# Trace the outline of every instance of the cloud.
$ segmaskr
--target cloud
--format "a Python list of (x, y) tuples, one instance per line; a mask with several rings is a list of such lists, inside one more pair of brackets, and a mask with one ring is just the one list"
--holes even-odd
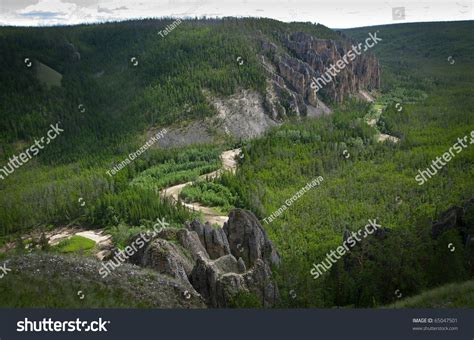
[(113, 12), (113, 10), (107, 8), (103, 8), (99, 6), (98, 5), (97, 12), (100, 13), (105, 13), (112, 14)]
[[(16, 12), (20, 16), (25, 17), (42, 19), (46, 19), (54, 21), (62, 21), (66, 20), (73, 12), (77, 10), (77, 5), (73, 4), (66, 4), (59, 0), (41, 0), (36, 4), (28, 6), (27, 7)], [(54, 9), (54, 11), (51, 10)]]
[(21, 16), (28, 17), (36, 18), (41, 19), (51, 19), (59, 17), (62, 15), (64, 15), (64, 13), (56, 12), (42, 12), (40, 11), (36, 12), (32, 11), (34, 12), (29, 12), (20, 14)]
[[(341, 28), (393, 23), (392, 16), (392, 6), (388, 1), (370, 0), (351, 2), (344, 0), (333, 0), (329, 2), (300, 0), (257, 0), (253, 1), (241, 0), (0, 0), (0, 25), (42, 26), (47, 25), (67, 25), (108, 21), (170, 16), (181, 17), (204, 16), (261, 16), (289, 22), (290, 21), (316, 22), (335, 28)], [(433, 1), (423, 1), (419, 2), (405, 2), (407, 17), (405, 22), (457, 20), (473, 20), (472, 3), (464, 0), (454, 3), (447, 0)]]
[(114, 13), (114, 11), (128, 10), (129, 9), (125, 6), (123, 6), (113, 9), (111, 9), (103, 7), (98, 6), (97, 10), (99, 14), (100, 13), (106, 13), (110, 14)]
[(26, 7), (32, 5), (36, 4), (41, 0), (0, 0), (1, 7), (2, 11), (9, 12), (15, 11)]
[[(3, 14), (0, 18), (0, 23), (3, 24), (29, 26), (56, 25), (61, 25), (76, 24), (90, 22), (96, 22), (103, 19), (102, 18), (95, 8), (90, 8), (84, 7), (72, 2), (65, 2), (61, 0), (39, 0), (39, 1), (31, 3), (25, 7), (18, 10)], [(78, 0), (77, 2), (82, 2)]]
[(94, 7), (98, 5), (99, 4), (99, 0), (61, 0), (66, 3), (71, 3), (75, 4), (79, 7)]

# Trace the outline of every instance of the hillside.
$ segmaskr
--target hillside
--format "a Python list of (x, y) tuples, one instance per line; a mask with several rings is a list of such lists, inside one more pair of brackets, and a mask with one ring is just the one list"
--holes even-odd
[[(35, 157), (0, 181), (0, 259), (27, 271), (13, 271), (0, 295), (12, 296), (16, 286), (27, 292), (30, 272), (43, 261), (85, 263), (87, 268), (99, 268), (100, 262), (91, 258), (101, 253), (100, 260), (107, 260), (149, 230), (157, 219), (166, 219), (172, 229), (152, 241), (134, 262), (137, 275), (147, 278), (148, 269), (159, 273), (145, 284), (153, 285), (164, 277), (171, 278), (180, 293), (186, 284), (199, 298), (193, 306), (226, 307), (381, 307), (397, 301), (397, 291), (408, 297), (449, 283), (472, 280), (474, 220), (474, 152), (471, 145), (474, 138), (473, 22), (408, 24), (364, 28), (335, 32), (326, 27), (307, 23), (286, 24), (274, 20), (225, 18), (221, 20), (182, 20), (167, 36), (157, 34), (174, 21), (165, 19), (51, 28), (0, 28), (1, 57), (0, 90), (0, 156), (4, 163), (30, 146), (58, 122), (64, 131)], [(129, 298), (127, 269), (118, 273), (111, 292), (104, 293), (104, 281), (86, 271), (80, 281), (105, 300), (87, 306), (123, 306)], [(350, 46), (376, 32), (383, 41), (354, 59), (339, 75), (316, 92), (311, 86), (312, 80), (349, 54)], [(313, 269), (371, 219), (382, 226), (375, 234), (359, 243), (315, 279)], [(80, 288), (67, 280), (69, 273), (48, 299), (35, 301), (33, 296), (20, 303), (1, 297), (10, 306), (77, 306), (71, 297), (60, 304), (61, 296)], [(111, 246), (85, 249), (79, 238), (50, 245), (61, 230), (110, 235)], [(416, 176), (464, 136), (470, 143), (420, 185)], [(204, 217), (190, 208), (200, 203), (219, 215), (240, 216), (239, 223), (226, 223), (222, 229), (190, 221)], [(240, 147), (236, 172), (207, 177), (222, 167), (221, 154)], [(134, 307), (184, 307), (182, 301), (139, 302)], [(123, 162), (155, 135), (159, 140), (132, 161)], [(40, 287), (57, 275), (54, 269), (36, 277), (34, 283)], [(184, 183), (188, 184), (177, 196), (159, 194)], [(468, 306), (471, 301), (457, 297), (456, 306)], [(174, 236), (186, 233), (193, 242)], [(166, 294), (167, 284), (156, 296)]]
[[(200, 120), (215, 113), (202, 90), (207, 90), (214, 96), (228, 96), (236, 93), (240, 88), (264, 92), (266, 84), (263, 69), (257, 59), (262, 41), (277, 42), (281, 36), (293, 32), (307, 31), (321, 38), (341, 39), (333, 32), (322, 25), (286, 24), (266, 19), (229, 19), (220, 20), (184, 20), (173, 33), (162, 37), (157, 33), (170, 25), (171, 20), (148, 20), (85, 26), (45, 28), (2, 28), (0, 44), (3, 52), (0, 61), (3, 70), (0, 79), (2, 98), (1, 146), (5, 155), (15, 150), (13, 142), (28, 141), (42, 133), (53, 122), (59, 121), (68, 133), (46, 150), (41, 159), (51, 162), (77, 160), (79, 156), (92, 153), (103, 156), (117, 151), (117, 145), (130, 142), (150, 128), (190, 120)], [(37, 65), (45, 65), (62, 75), (61, 87), (48, 84), (49, 75), (37, 76)]]
[(466, 281), (468, 282), (450, 284), (419, 294), (419, 295), (403, 299), (387, 307), (390, 308), (463, 308), (467, 307), (472, 308), (474, 307), (474, 285), (473, 281)]
[[(163, 37), (158, 32), (171, 24), (170, 20), (147, 20), (84, 26), (41, 28), (15, 28), (3, 27), (0, 31), (2, 49), (0, 82), (1, 90), (0, 155), (6, 165), (2, 170), (0, 215), (1, 227), (4, 234), (39, 226), (66, 224), (81, 218), (82, 223), (100, 227), (108, 223), (116, 212), (125, 222), (138, 224), (141, 219), (153, 219), (154, 211), (170, 210), (167, 202), (153, 202), (154, 191), (217, 169), (221, 149), (238, 140), (259, 136), (266, 130), (292, 118), (315, 115), (329, 110), (323, 102), (316, 99), (309, 85), (311, 65), (316, 60), (321, 68), (330, 63), (347, 43), (341, 36), (321, 25), (296, 23), (287, 24), (267, 19), (226, 19), (219, 20), (183, 20), (174, 32)], [(195, 143), (212, 145), (195, 149), (190, 148), (181, 154), (152, 146), (146, 154), (112, 178), (109, 171), (166, 126), (166, 132), (158, 144), (167, 148), (180, 147)], [(23, 151), (46, 134), (52, 123), (65, 131), (37, 155), (20, 169), (15, 170), (8, 160), (11, 156)], [(366, 80), (351, 76), (349, 80), (327, 88), (327, 102), (364, 87), (377, 79)], [(317, 39), (317, 48), (323, 51), (319, 56), (308, 50), (311, 60), (301, 54), (300, 39)], [(368, 55), (358, 61), (360, 67), (372, 65), (374, 58)], [(170, 213), (169, 219), (181, 223), (185, 220), (184, 213)], [(87, 211), (78, 205), (79, 198), (87, 202)], [(177, 165), (150, 169), (165, 162)], [(167, 177), (154, 181), (165, 170)], [(15, 171), (15, 176), (7, 176), (10, 171)], [(140, 178), (133, 178), (148, 169)]]
[[(472, 249), (467, 240), (473, 232), (472, 203), (474, 189), (473, 170), (474, 152), (469, 145), (453, 160), (422, 185), (415, 179), (418, 170), (427, 168), (432, 160), (446, 152), (460, 138), (471, 138), (474, 129), (473, 94), (472, 40), (473, 23), (407, 24), (349, 30), (344, 33), (357, 39), (378, 30), (383, 41), (372, 52), (379, 57), (381, 68), (381, 90), (371, 105), (347, 102), (330, 116), (318, 120), (287, 124), (244, 147), (245, 157), (237, 176), (223, 179), (222, 183), (234, 189), (259, 218), (268, 220), (292, 196), (317, 176), (324, 176), (324, 184), (308, 192), (277, 217), (264, 225), (282, 255), (283, 264), (278, 272), (286, 306), (302, 307), (343, 306), (369, 307), (386, 304), (397, 299), (396, 292), (400, 291), (405, 296), (454, 280), (463, 280), (472, 276), (472, 268), (468, 261), (472, 256)], [(325, 259), (327, 253), (341, 245), (347, 232), (355, 232), (367, 224), (368, 219), (376, 219), (385, 229), (378, 237), (365, 240), (359, 252), (353, 251), (316, 280), (309, 274), (313, 267)], [(469, 205), (465, 219), (456, 229), (434, 238), (432, 233), (433, 225), (445, 219), (441, 215), (453, 207)], [(379, 143), (376, 137), (379, 131), (401, 139), (398, 143)], [(420, 39), (420, 44), (407, 45), (404, 37), (413, 35)], [(454, 53), (451, 46), (456, 46), (456, 63), (451, 63), (447, 58)], [(450, 244), (456, 248), (453, 253), (447, 248)], [(369, 126), (370, 120), (375, 120), (377, 125)], [(404, 55), (392, 55), (396, 50)]]
[(100, 267), (100, 263), (89, 258), (68, 256), (62, 255), (29, 254), (21, 256), (14, 257), (7, 263), (15, 271), (3, 279), (0, 288), (2, 307), (19, 308), (135, 308), (205, 308), (205, 304), (199, 296), (191, 295), (187, 300), (182, 293), (189, 288), (177, 280), (148, 269), (142, 269), (135, 266), (125, 265), (117, 270), (105, 280), (101, 281), (97, 280), (97, 272)]

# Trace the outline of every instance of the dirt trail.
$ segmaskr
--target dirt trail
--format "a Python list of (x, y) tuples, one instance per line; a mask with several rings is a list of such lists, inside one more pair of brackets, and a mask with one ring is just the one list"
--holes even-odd
[[(58, 244), (63, 240), (70, 238), (75, 235), (84, 237), (95, 242), (97, 251), (96, 255), (99, 259), (103, 259), (104, 251), (112, 246), (111, 235), (106, 234), (104, 230), (98, 229), (91, 230), (68, 227), (64, 227), (45, 233), (48, 243), (53, 246)], [(222, 167), (215, 171), (203, 175), (198, 178), (202, 179), (219, 177), (225, 171), (235, 172), (237, 165), (235, 158), (240, 154), (241, 149), (225, 150), (221, 155)], [(211, 208), (203, 206), (198, 203), (189, 203), (181, 203), (192, 210), (201, 211), (204, 216), (204, 221), (221, 226), (228, 220), (227, 216), (220, 215)], [(167, 197), (171, 197), (173, 200), (177, 201), (180, 193), (185, 186), (192, 184), (192, 181), (167, 188), (161, 191), (161, 194)], [(12, 249), (16, 246), (16, 242), (11, 242), (0, 248), (0, 254)], [(26, 234), (21, 237), (25, 241), (34, 238), (39, 239), (40, 235)]]
[[(379, 132), (376, 137), (378, 142), (384, 142), (388, 140), (389, 141), (396, 143), (398, 143), (400, 139), (397, 137), (390, 135), (382, 133), (378, 130), (377, 126), (376, 126), (381, 114), (382, 114), (383, 110), (382, 108), (378, 108), (377, 111), (377, 116), (375, 119), (371, 119), (367, 121), (367, 124), (377, 129)], [(373, 97), (369, 95), (366, 91), (360, 91), (360, 93), (364, 99), (365, 98), (369, 103), (374, 103), (374, 101)]]
[[(222, 162), (222, 168), (207, 174), (201, 175), (198, 179), (205, 179), (207, 178), (212, 179), (220, 176), (224, 172), (229, 171), (234, 173), (237, 167), (237, 162), (234, 158), (240, 154), (241, 150), (239, 147), (238, 149), (228, 150), (223, 152), (220, 157)], [(211, 225), (214, 224), (221, 226), (228, 220), (228, 216), (220, 215), (213, 209), (202, 205), (198, 203), (186, 203), (182, 202), (182, 204), (191, 210), (203, 212), (204, 218), (204, 222), (209, 222)], [(160, 195), (171, 198), (176, 202), (183, 188), (194, 183), (191, 181), (189, 182), (169, 187), (161, 190)]]

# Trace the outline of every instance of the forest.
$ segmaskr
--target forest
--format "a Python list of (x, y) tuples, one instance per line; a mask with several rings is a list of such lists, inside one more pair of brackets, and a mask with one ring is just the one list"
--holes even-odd
[[(0, 113), (0, 166), (27, 147), (54, 122), (61, 121), (65, 131), (39, 155), (0, 183), (0, 247), (33, 230), (45, 231), (69, 225), (108, 229), (119, 246), (158, 217), (163, 217), (175, 227), (200, 215), (159, 196), (159, 189), (194, 180), (181, 194), (182, 201), (203, 203), (226, 212), (235, 207), (249, 209), (261, 220), (277, 209), (309, 182), (322, 175), (324, 182), (310, 190), (270, 224), (262, 224), (282, 257), (281, 266), (272, 269), (280, 289), (282, 308), (333, 307), (381, 307), (397, 301), (397, 289), (406, 297), (446, 284), (472, 279), (473, 250), (463, 244), (463, 237), (456, 229), (446, 232), (436, 239), (431, 236), (432, 224), (452, 206), (464, 206), (467, 234), (474, 233), (474, 179), (474, 151), (471, 145), (421, 187), (415, 180), (417, 170), (425, 168), (460, 138), (474, 131), (474, 78), (472, 33), (474, 28), (473, 22), (410, 24), (353, 29), (337, 33), (323, 26), (306, 23), (284, 24), (273, 19), (219, 19), (185, 20), (163, 40), (156, 33), (172, 23), (171, 19), (147, 20), (68, 27), (26, 28), (2, 27), (0, 31)], [(265, 92), (265, 74), (256, 58), (259, 34), (271, 40), (279, 33), (301, 31), (323, 38), (359, 40), (378, 29), (384, 40), (373, 51), (379, 58), (382, 70), (382, 88), (374, 94), (375, 102), (369, 103), (353, 98), (333, 107), (333, 114), (316, 119), (291, 117), (259, 138), (185, 147), (176, 149), (152, 148), (113, 177), (105, 172), (145, 143), (148, 129), (172, 126), (178, 122), (200, 120), (216, 113), (203, 95), (202, 88), (225, 97), (242, 88)], [(360, 230), (370, 219), (377, 219), (384, 228), (382, 237), (369, 237), (317, 281), (309, 274), (313, 264), (322, 261), (327, 253), (341, 245), (345, 232)], [(199, 176), (220, 168), (220, 152), (237, 146), (243, 148), (237, 172), (217, 179), (196, 181)], [(45, 63), (63, 75), (61, 87), (46, 88), (23, 63), (26, 57)], [(400, 138), (398, 143), (377, 141), (380, 132)], [(68, 251), (79, 238), (50, 251)], [(370, 126), (367, 121), (378, 115), (377, 126)], [(238, 55), (247, 61), (240, 67), (235, 61)], [(134, 57), (139, 61), (136, 67), (129, 61)], [(447, 60), (448, 55), (456, 59), (453, 65)], [(457, 250), (450, 252), (449, 243)]]

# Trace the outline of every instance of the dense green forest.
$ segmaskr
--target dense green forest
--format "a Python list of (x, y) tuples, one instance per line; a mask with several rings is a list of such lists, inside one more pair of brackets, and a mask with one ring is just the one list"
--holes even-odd
[[(372, 105), (353, 98), (336, 107), (333, 114), (317, 119), (292, 119), (255, 140), (173, 149), (152, 148), (111, 178), (106, 172), (144, 144), (148, 130), (214, 115), (202, 90), (223, 96), (233, 94), (240, 88), (252, 88), (262, 93), (265, 89), (265, 75), (256, 57), (259, 34), (272, 41), (279, 34), (291, 31), (304, 31), (319, 38), (341, 39), (341, 35), (323, 26), (303, 23), (286, 24), (266, 19), (227, 19), (220, 20), (186, 20), (164, 39), (157, 34), (171, 19), (46, 28), (0, 28), (0, 66), (0, 152), (1, 166), (46, 133), (50, 125), (60, 121), (65, 131), (35, 158), (0, 182), (0, 244), (17, 239), (18, 235), (37, 229), (44, 230), (67, 225), (108, 228), (118, 245), (123, 246), (131, 234), (158, 217), (164, 218), (176, 227), (198, 216), (160, 197), (158, 191), (167, 186), (194, 180), (220, 166), (219, 155), (224, 148), (242, 146), (244, 156), (240, 158), (238, 171), (209, 182), (199, 181), (183, 190), (181, 196), (184, 201), (197, 201), (226, 210), (235, 207), (247, 208), (257, 215), (282, 257), (282, 265), (274, 269), (282, 299), (280, 307), (329, 307), (338, 306), (371, 307), (386, 305), (397, 300), (397, 289), (407, 297), (447, 283), (472, 279), (472, 250), (464, 246), (459, 232), (451, 231), (434, 240), (431, 235), (431, 224), (452, 205), (463, 205), (474, 196), (474, 149), (467, 147), (425, 184), (420, 186), (415, 180), (418, 170), (426, 168), (458, 140), (474, 131), (474, 78), (472, 33), (473, 22), (409, 24), (344, 30), (343, 35), (361, 41), (370, 32), (378, 31), (383, 40), (373, 51), (379, 58), (382, 69), (382, 86)], [(345, 231), (357, 231), (367, 224), (368, 219), (376, 219), (385, 229), (383, 237), (369, 237), (316, 281), (310, 274), (312, 266), (325, 258), (325, 254), (341, 245)], [(50, 66), (63, 75), (62, 86), (49, 89), (39, 82), (23, 61), (27, 57)], [(297, 200), (282, 214), (269, 223), (262, 222), (303, 187), (319, 176), (324, 176), (324, 181)], [(399, 143), (377, 142), (378, 131), (401, 138)], [(465, 220), (470, 228), (474, 227), (474, 209), (467, 205)], [(376, 127), (368, 126), (367, 119), (375, 115), (379, 108), (383, 108)], [(241, 67), (235, 62), (239, 55), (246, 61)], [(455, 252), (448, 251), (449, 242), (457, 248)], [(62, 244), (58, 249), (69, 249), (72, 244)], [(137, 57), (137, 67), (130, 62)]]
[[(34, 158), (0, 183), (0, 231), (4, 237), (0, 243), (12, 238), (12, 232), (50, 225), (56, 226), (79, 221), (84, 224), (98, 226), (111, 222), (110, 216), (117, 214), (128, 224), (165, 215), (170, 221), (181, 222), (190, 215), (156, 199), (156, 190), (165, 185), (195, 178), (199, 174), (218, 167), (217, 147), (203, 147), (199, 149), (158, 151), (151, 149), (112, 179), (105, 172), (147, 142), (146, 134), (150, 129), (216, 114), (204, 96), (203, 90), (222, 95), (232, 94), (239, 88), (253, 88), (263, 92), (265, 84), (264, 73), (256, 60), (257, 34), (266, 34), (270, 40), (281, 32), (300, 30), (323, 37), (338, 39), (338, 35), (322, 25), (286, 24), (274, 20), (229, 18), (221, 20), (185, 20), (174, 33), (162, 38), (157, 32), (170, 23), (171, 19), (147, 20), (68, 27), (34, 28), (1, 27), (0, 32), (1, 64), (0, 81), (0, 152), (1, 166), (6, 165), (10, 157), (23, 151), (49, 130), (50, 124), (60, 123), (64, 132)], [(49, 88), (37, 79), (32, 69), (38, 60), (62, 74), (62, 86)], [(80, 197), (86, 202), (87, 211), (77, 203)], [(236, 64), (237, 55), (246, 60), (244, 65)], [(25, 57), (33, 61), (33, 67), (27, 68)], [(161, 177), (164, 167), (169, 168), (165, 179)], [(139, 61), (135, 67), (130, 59), (134, 57)]]
[[(13, 152), (16, 145), (11, 143), (30, 141), (45, 134), (50, 124), (61, 121), (66, 133), (42, 153), (41, 161), (53, 163), (75, 160), (92, 154), (100, 156), (123, 152), (136, 137), (151, 127), (202, 117), (214, 114), (203, 94), (203, 89), (224, 95), (231, 95), (239, 88), (252, 88), (263, 91), (265, 87), (265, 77), (255, 56), (260, 34), (271, 40), (281, 33), (302, 30), (322, 38), (340, 39), (338, 35), (323, 25), (287, 24), (267, 19), (241, 19), (230, 18), (219, 20), (185, 20), (174, 33), (162, 38), (157, 32), (172, 20), (148, 20), (68, 27), (40, 28), (1, 28), (0, 33), (0, 46), (3, 52), (0, 58), (2, 69), (0, 76), (0, 98), (2, 117), (0, 124), (0, 146), (5, 156)], [(30, 68), (26, 67), (25, 58), (46, 64), (63, 75), (62, 86), (49, 89), (41, 85)], [(246, 62), (240, 66), (235, 59), (240, 56)], [(136, 58), (137, 66), (131, 61)]]
[[(311, 190), (271, 223), (264, 225), (283, 257), (283, 264), (277, 271), (285, 307), (377, 306), (397, 300), (396, 290), (408, 296), (443, 283), (470, 279), (472, 251), (464, 247), (460, 233), (452, 231), (433, 241), (431, 235), (431, 223), (439, 218), (440, 213), (455, 205), (463, 205), (474, 196), (474, 151), (472, 146), (467, 148), (421, 187), (415, 180), (418, 169), (424, 169), (456, 142), (474, 130), (474, 69), (472, 65), (473, 46), (471, 38), (474, 27), (472, 23), (397, 25), (351, 30), (344, 32), (356, 39), (367, 36), (368, 32), (379, 31), (384, 40), (374, 51), (381, 61), (383, 89), (374, 105), (352, 102), (345, 103), (331, 116), (316, 120), (288, 124), (245, 146), (245, 156), (236, 176), (225, 176), (221, 181), (241, 197), (241, 205), (248, 207), (263, 219), (275, 211), (307, 183), (320, 175), (324, 177), (324, 184)], [(368, 219), (375, 219), (390, 231), (382, 241), (375, 238), (365, 240), (361, 245), (332, 267), (331, 271), (316, 280), (310, 274), (312, 264), (322, 262), (326, 253), (342, 244), (344, 230), (357, 231), (366, 225)], [(368, 126), (365, 118), (375, 107), (386, 107), (380, 119), (386, 132), (401, 138), (399, 143), (378, 143), (375, 139), (376, 129)], [(467, 217), (470, 233), (474, 232), (474, 210), (471, 203)], [(456, 245), (456, 252), (450, 253), (448, 243)], [(452, 54), (457, 61), (452, 65), (447, 58)], [(400, 112), (397, 103), (403, 107)]]

